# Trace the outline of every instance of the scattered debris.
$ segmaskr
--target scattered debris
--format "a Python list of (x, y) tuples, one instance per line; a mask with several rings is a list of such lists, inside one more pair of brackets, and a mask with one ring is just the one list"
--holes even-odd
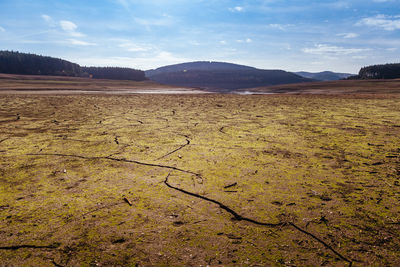
[(282, 202), (278, 201), (275, 201), (271, 202), (272, 204), (277, 206), (281, 206), (284, 204)]
[(127, 204), (128, 202), (129, 206), (132, 206), (133, 205), (129, 199), (125, 197), (123, 199)]
[(57, 263), (57, 261), (56, 263), (54, 259), (52, 259), (51, 262), (54, 266), (59, 267), (64, 267), (64, 266)]
[(235, 239), (239, 240), (243, 238), (241, 237), (236, 236), (233, 234), (226, 234), (226, 236), (230, 239)]
[(127, 241), (126, 240), (125, 238), (120, 238), (116, 239), (110, 242), (113, 244), (123, 243)]
[(180, 226), (184, 224), (184, 222), (180, 221), (174, 221), (173, 224), (175, 226)]
[(224, 189), (226, 189), (237, 185), (237, 182), (235, 182), (226, 186), (224, 186)]

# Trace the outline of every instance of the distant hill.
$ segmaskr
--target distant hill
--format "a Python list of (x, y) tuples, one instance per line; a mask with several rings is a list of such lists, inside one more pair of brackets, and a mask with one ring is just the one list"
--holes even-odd
[(255, 70), (256, 68), (248, 66), (229, 63), (222, 62), (200, 61), (190, 62), (172, 65), (166, 66), (151, 70), (145, 71), (146, 76), (149, 77), (157, 75), (157, 74), (175, 72), (179, 72), (191, 70), (204, 71), (228, 70)]
[(0, 51), (0, 73), (14, 74), (35, 75), (50, 75), (65, 76), (78, 77), (82, 75), (81, 67), (77, 64), (61, 59), (38, 55), (32, 54), (22, 53), (10, 51)]
[(389, 64), (373, 65), (361, 68), (358, 75), (350, 77), (348, 78), (351, 79), (396, 79), (400, 78), (400, 63), (393, 63)]
[(0, 51), (0, 73), (10, 74), (31, 75), (49, 75), (75, 77), (90, 77), (100, 79), (129, 80), (138, 81), (142, 81), (146, 79), (143, 71), (128, 68), (106, 67), (82, 67), (77, 64), (62, 59), (32, 54), (9, 51)]
[(294, 73), (298, 75), (307, 78), (309, 78), (321, 81), (331, 81), (345, 79), (349, 77), (354, 75), (355, 74), (343, 73), (337, 73), (329, 71), (326, 71), (314, 73), (301, 71), (302, 72), (296, 72)]
[(152, 80), (161, 83), (170, 85), (190, 87), (197, 87), (215, 91), (229, 91), (238, 89), (281, 84), (285, 84), (307, 82), (314, 81), (311, 79), (305, 78), (295, 74), (281, 70), (264, 70), (242, 65), (220, 62), (199, 61), (167, 66), (152, 70), (145, 71), (147, 77)]

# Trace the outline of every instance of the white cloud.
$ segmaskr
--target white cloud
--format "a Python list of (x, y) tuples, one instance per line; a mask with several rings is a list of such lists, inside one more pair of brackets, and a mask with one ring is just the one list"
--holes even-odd
[(359, 34), (353, 33), (339, 33), (341, 34), (337, 34), (337, 36), (340, 36), (346, 39), (356, 38), (360, 35)]
[(150, 57), (147, 56), (143, 57), (109, 57), (87, 58), (69, 58), (72, 62), (76, 62), (81, 65), (92, 66), (112, 66), (127, 67), (145, 70), (159, 67), (164, 65), (168, 65), (180, 63), (189, 61), (193, 61), (193, 59), (183, 58), (166, 51), (161, 51), (159, 50)]
[(382, 28), (385, 30), (390, 31), (399, 30), (400, 28), (400, 21), (399, 16), (388, 16), (384, 15), (380, 14), (382, 15), (377, 15), (373, 17), (370, 17), (362, 19), (355, 25), (360, 26), (370, 26), (375, 27)]
[(305, 53), (319, 55), (332, 56), (336, 56), (353, 54), (362, 52), (369, 51), (369, 49), (349, 48), (334, 46), (323, 44), (319, 44), (312, 48), (304, 48), (303, 51)]
[(226, 45), (228, 43), (224, 40), (222, 40), (218, 42), (222, 45)]
[(41, 17), (46, 23), (48, 26), (52, 27), (56, 27), (58, 26), (57, 22), (54, 21), (52, 17), (46, 14), (42, 14)]
[(365, 59), (368, 57), (366, 56), (352, 56), (352, 59)]
[(268, 24), (267, 26), (271, 28), (278, 29), (283, 31), (287, 29), (287, 28), (295, 25), (291, 24), (278, 24), (274, 23), (276, 24)]
[(349, 1), (337, 1), (335, 2), (329, 3), (326, 5), (330, 8), (339, 9), (346, 9), (350, 8), (350, 3), (347, 2)]
[(195, 46), (200, 46), (201, 45), (198, 41), (194, 40), (192, 41), (190, 41), (189, 44)]
[(240, 39), (236, 40), (236, 42), (241, 43), (251, 43), (253, 40), (249, 38), (248, 38), (244, 40)]
[(284, 30), (284, 26), (280, 24), (269, 24), (268, 26), (272, 28), (281, 29), (279, 30)]
[(70, 21), (64, 20), (63, 20), (59, 22), (62, 29), (64, 31), (68, 34), (74, 37), (81, 37), (85, 36), (85, 35), (81, 33), (76, 31), (76, 29), (79, 27), (76, 24)]
[(79, 40), (73, 39), (68, 39), (69, 43), (73, 45), (86, 46), (94, 46), (98, 45), (96, 43), (92, 43)]
[(49, 23), (50, 22), (52, 22), (52, 18), (49, 16), (45, 14), (42, 14), (41, 17), (42, 19)]
[(142, 45), (138, 45), (134, 43), (130, 42), (125, 42), (118, 45), (118, 46), (125, 49), (126, 50), (130, 52), (145, 52), (150, 50), (149, 46)]
[(240, 6), (235, 6), (237, 7), (230, 8), (228, 9), (232, 12), (243, 12), (244, 10), (244, 8)]
[(153, 18), (135, 18), (135, 22), (146, 27), (149, 31), (150, 27), (151, 26), (168, 26), (172, 25), (176, 22), (174, 17), (171, 16), (167, 14), (162, 14), (162, 16), (161, 17)]
[(129, 9), (129, 5), (128, 1), (124, 0), (116, 0), (116, 2), (122, 6), (127, 9), (128, 7)]
[(2, 27), (0, 25), (0, 32), (5, 32), (6, 30)]
[(77, 25), (70, 21), (66, 21), (62, 20), (64, 21), (60, 21), (60, 25), (63, 30), (67, 32), (72, 32), (76, 30), (77, 29)]

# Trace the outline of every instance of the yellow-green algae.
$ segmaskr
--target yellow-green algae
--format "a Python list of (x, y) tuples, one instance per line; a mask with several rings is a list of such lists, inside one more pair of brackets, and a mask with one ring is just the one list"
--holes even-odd
[[(0, 246), (61, 244), (57, 249), (36, 249), (0, 250), (1, 265), (45, 266), (53, 263), (67, 266), (114, 265), (151, 265), (168, 266), (191, 265), (247, 265), (252, 266), (279, 265), (342, 265), (346, 264), (314, 240), (291, 228), (268, 228), (231, 220), (231, 216), (214, 205), (167, 188), (163, 182), (169, 172), (171, 184), (222, 202), (244, 216), (266, 222), (292, 221), (323, 239), (344, 255), (362, 265), (400, 265), (399, 239), (400, 139), (400, 102), (397, 96), (239, 96), (225, 95), (191, 96), (132, 95), (128, 96), (0, 96), (0, 186)], [(155, 164), (168, 165), (201, 174), (203, 181), (193, 175), (169, 169), (101, 159), (86, 159), (63, 156), (31, 156), (27, 154), (54, 154), (122, 158)], [(167, 157), (159, 158), (186, 143), (187, 138), (191, 144)], [(236, 181), (237, 186), (223, 189)]]

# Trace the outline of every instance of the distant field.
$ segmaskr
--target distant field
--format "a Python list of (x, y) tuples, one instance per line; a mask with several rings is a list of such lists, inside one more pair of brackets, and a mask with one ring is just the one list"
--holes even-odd
[(315, 95), (150, 95), (2, 95), (0, 99), (0, 265), (57, 266), (150, 266), (214, 266), (218, 265), (283, 266), (348, 266), (351, 262), (356, 266), (400, 266), (400, 95), (341, 95), (337, 96)]
[(118, 80), (107, 80), (83, 78), (56, 76), (44, 76), (24, 75), (0, 74), (0, 94), (19, 93), (42, 94), (46, 93), (69, 94), (75, 93), (80, 94), (91, 94), (116, 92), (122, 94), (133, 93), (137, 91), (142, 92), (150, 92), (154, 91), (159, 92), (168, 92), (168, 91), (184, 93), (202, 93), (204, 92), (193, 88), (180, 88), (166, 85), (162, 85), (151, 81), (145, 81), (141, 82)]
[(322, 82), (303, 83), (283, 85), (263, 87), (239, 90), (242, 92), (267, 93), (281, 93), (304, 94), (400, 94), (400, 79), (394, 79), (392, 80), (345, 80)]

